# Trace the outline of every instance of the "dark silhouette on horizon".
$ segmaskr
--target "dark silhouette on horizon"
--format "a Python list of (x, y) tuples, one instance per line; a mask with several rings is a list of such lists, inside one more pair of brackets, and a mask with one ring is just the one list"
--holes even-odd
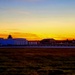
[(12, 36), (10, 35), (9, 34), (8, 39), (12, 39)]
[(31, 45), (32, 47), (32, 45), (36, 46), (34, 45), (39, 46), (43, 46), (41, 45), (46, 46), (44, 45), (51, 46), (75, 46), (75, 40), (74, 39), (72, 40), (67, 40), (69, 39), (65, 40), (56, 40), (52, 38), (44, 39), (43, 39), (40, 41), (29, 41), (23, 38), (14, 38), (14, 40), (10, 34), (7, 39), (0, 38), (0, 46), (5, 45), (17, 45), (22, 46), (23, 44), (23, 46), (27, 45)]

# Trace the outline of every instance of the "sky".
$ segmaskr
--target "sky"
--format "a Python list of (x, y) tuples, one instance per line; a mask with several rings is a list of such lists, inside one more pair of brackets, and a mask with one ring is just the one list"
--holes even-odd
[(14, 38), (25, 38), (29, 40), (40, 40), (44, 38), (52, 38), (60, 40), (61, 39), (75, 39), (75, 0), (0, 0), (0, 38), (7, 38), (7, 37), (10, 33), (13, 37)]

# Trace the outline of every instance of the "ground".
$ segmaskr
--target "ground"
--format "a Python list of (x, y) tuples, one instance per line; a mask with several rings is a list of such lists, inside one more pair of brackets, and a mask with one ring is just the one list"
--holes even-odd
[(46, 49), (42, 48), (25, 48), (27, 49), (23, 48), (22, 49), (20, 48), (21, 49), (17, 48), (3, 48), (1, 49), (0, 47), (0, 75), (75, 75), (75, 49), (70, 49), (72, 48), (68, 49), (69, 48), (65, 49), (64, 48), (62, 49), (52, 49), (50, 48), (48, 49), (44, 48)]

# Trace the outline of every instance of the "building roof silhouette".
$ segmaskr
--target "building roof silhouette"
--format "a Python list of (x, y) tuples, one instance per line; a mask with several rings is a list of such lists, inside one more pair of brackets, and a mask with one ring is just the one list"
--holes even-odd
[(10, 35), (9, 34), (8, 39), (12, 39), (12, 36)]

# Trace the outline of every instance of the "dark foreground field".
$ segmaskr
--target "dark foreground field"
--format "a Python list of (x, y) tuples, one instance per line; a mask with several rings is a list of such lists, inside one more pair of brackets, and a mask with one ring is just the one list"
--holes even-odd
[(7, 48), (1, 49), (0, 47), (0, 75), (75, 75), (75, 49), (53, 49), (55, 48), (51, 49), (34, 49), (36, 48), (32, 49), (24, 49), (26, 48), (22, 49), (17, 49), (19, 48), (15, 49), (17, 48), (11, 49), (12, 48)]

